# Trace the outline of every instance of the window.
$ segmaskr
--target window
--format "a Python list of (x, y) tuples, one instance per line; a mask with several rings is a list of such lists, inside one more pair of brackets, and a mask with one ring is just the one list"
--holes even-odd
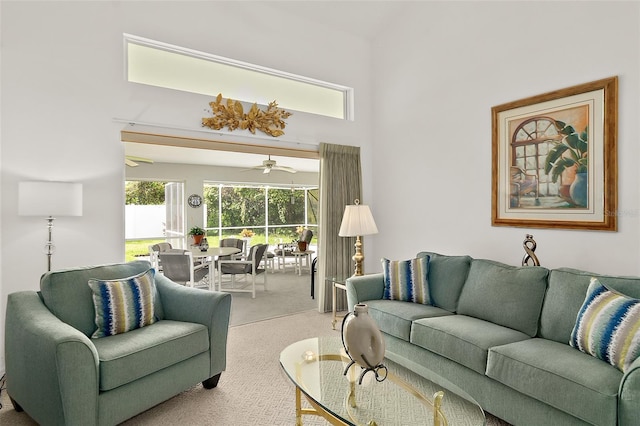
[(268, 244), (275, 245), (281, 242), (289, 242), (296, 238), (296, 227), (301, 226), (310, 229), (317, 235), (318, 187), (293, 188), (239, 185), (216, 183), (206, 183), (203, 191), (205, 203), (206, 225), (207, 234), (210, 239), (210, 244), (217, 244), (217, 238), (237, 237), (243, 229), (247, 228), (255, 232), (255, 242), (264, 242)]
[(545, 166), (546, 156), (554, 145), (559, 136), (556, 128), (554, 124), (554, 120), (546, 117), (536, 117), (525, 121), (519, 125), (514, 134), (512, 142), (512, 164), (519, 168), (525, 173), (537, 176), (538, 182), (538, 196), (554, 196), (559, 194), (559, 185), (552, 182), (550, 177), (544, 172)]
[(128, 81), (183, 91), (215, 96), (222, 92), (224, 97), (264, 105), (275, 100), (281, 108), (306, 112), (342, 119), (353, 120), (353, 89), (343, 86), (288, 73), (177, 46), (124, 34)]

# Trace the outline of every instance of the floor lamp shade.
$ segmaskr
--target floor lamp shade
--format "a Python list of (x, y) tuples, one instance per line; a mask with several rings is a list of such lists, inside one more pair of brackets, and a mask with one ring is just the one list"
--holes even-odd
[(19, 216), (41, 216), (45, 217), (66, 216), (82, 216), (82, 184), (78, 183), (58, 182), (19, 182)]
[(363, 275), (362, 265), (364, 260), (364, 256), (362, 252), (362, 243), (360, 237), (366, 235), (378, 234), (378, 230), (368, 205), (360, 205), (356, 198), (354, 205), (346, 205), (338, 235), (342, 237), (356, 237), (354, 261), (355, 269), (354, 275), (357, 276)]

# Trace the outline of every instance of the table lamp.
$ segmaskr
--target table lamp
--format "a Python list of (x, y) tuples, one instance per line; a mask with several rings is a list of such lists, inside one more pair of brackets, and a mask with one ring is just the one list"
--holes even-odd
[(55, 250), (55, 246), (52, 240), (52, 232), (54, 216), (82, 216), (82, 184), (78, 183), (42, 181), (38, 182), (19, 182), (19, 208), (18, 214), (21, 216), (47, 216), (48, 240), (44, 247), (44, 251), (47, 256), (48, 271), (51, 271), (51, 258)]
[(361, 205), (357, 198), (354, 205), (346, 205), (342, 221), (338, 235), (342, 237), (356, 237), (355, 250), (355, 255), (351, 258), (354, 260), (355, 268), (354, 276), (359, 276), (363, 275), (363, 270), (362, 266), (364, 258), (362, 247), (361, 236), (376, 234), (378, 230), (368, 205)]

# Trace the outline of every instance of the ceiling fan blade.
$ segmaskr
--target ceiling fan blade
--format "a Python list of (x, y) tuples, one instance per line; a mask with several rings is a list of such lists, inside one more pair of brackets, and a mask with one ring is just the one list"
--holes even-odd
[(154, 163), (154, 160), (148, 158), (135, 156), (126, 155), (125, 158), (125, 160), (129, 160), (135, 162), (140, 162), (152, 164)]
[(297, 171), (294, 169), (290, 167), (284, 166), (273, 166), (273, 169), (286, 172), (292, 173), (296, 173)]
[(125, 158), (125, 164), (130, 167), (137, 167), (138, 165), (139, 164), (127, 158)]

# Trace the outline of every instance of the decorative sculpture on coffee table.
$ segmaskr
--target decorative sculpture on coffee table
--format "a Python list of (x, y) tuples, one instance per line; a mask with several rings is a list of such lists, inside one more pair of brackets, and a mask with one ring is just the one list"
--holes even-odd
[(361, 384), (366, 373), (370, 371), (374, 372), (376, 381), (380, 382), (386, 379), (387, 375), (387, 367), (382, 363), (385, 353), (385, 343), (381, 333), (375, 322), (368, 314), (368, 306), (365, 304), (355, 304), (353, 312), (348, 313), (343, 319), (342, 332), (342, 342), (345, 350), (351, 361), (345, 369), (343, 374), (346, 375), (349, 370), (354, 364), (358, 364), (363, 370), (359, 377), (358, 383)]
[[(537, 245), (532, 235), (527, 234), (523, 243), (523, 247), (526, 253), (522, 261), (522, 266), (536, 266), (540, 266), (540, 262), (534, 252), (535, 252)], [(530, 260), (533, 263), (530, 265)]]

